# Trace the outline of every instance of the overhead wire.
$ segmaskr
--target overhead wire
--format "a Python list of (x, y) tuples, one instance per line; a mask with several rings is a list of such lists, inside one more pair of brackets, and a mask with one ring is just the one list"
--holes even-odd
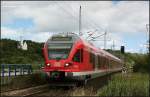
[[(101, 27), (101, 26), (97, 25), (97, 23), (94, 22), (94, 21), (92, 21), (91, 17), (89, 17), (88, 15), (86, 17), (88, 17), (88, 19), (84, 19), (87, 20), (85, 21), (85, 24), (88, 24), (86, 26), (89, 29), (92, 29), (93, 30), (93, 29), (96, 29), (96, 30), (100, 28), (102, 31), (104, 31), (104, 28)], [(58, 5), (58, 6), (61, 10), (63, 10), (64, 12), (74, 18), (74, 20), (78, 23), (79, 19), (78, 17), (76, 17), (76, 15), (73, 15), (73, 13), (75, 13), (75, 14), (78, 13), (79, 14), (79, 12), (73, 11), (73, 9), (71, 5), (66, 4), (68, 5), (68, 7), (70, 6), (71, 9), (72, 9), (72, 11), (70, 11), (64, 8), (62, 5), (60, 5), (61, 4), (56, 2), (57, 5)], [(94, 33), (92, 35), (88, 35), (86, 39), (90, 38), (91, 36), (94, 35)], [(84, 15), (86, 15), (87, 14), (86, 11), (84, 10)], [(82, 12), (82, 17), (83, 17), (83, 12)], [(70, 9), (68, 8), (68, 9)], [(72, 12), (74, 12), (72, 13)], [(77, 15), (78, 16), (78, 15)], [(85, 18), (85, 17), (84, 17)], [(84, 25), (83, 25), (84, 26)], [(94, 31), (93, 32), (94, 32)], [(93, 37), (94, 38), (94, 37)], [(95, 37), (96, 38), (96, 37)], [(93, 39), (92, 40), (93, 40)]]

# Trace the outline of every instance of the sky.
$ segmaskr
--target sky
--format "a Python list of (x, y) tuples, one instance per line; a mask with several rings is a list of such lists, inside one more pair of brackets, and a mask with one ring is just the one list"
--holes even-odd
[[(114, 42), (114, 49), (120, 49), (120, 46), (125, 46), (125, 50), (128, 52), (146, 53), (147, 49), (145, 45), (148, 40), (148, 32), (146, 28), (146, 24), (149, 24), (149, 1), (2, 1), (1, 6), (1, 38), (6, 38), (16, 40), (20, 40), (20, 37), (25, 40), (30, 40), (38, 42), (44, 42), (53, 34), (63, 32), (73, 32), (77, 34), (79, 33), (79, 8), (81, 5), (81, 31), (83, 34), (82, 38), (86, 39), (88, 33), (93, 33), (92, 37), (95, 37), (104, 34), (104, 32), (107, 32), (106, 37), (107, 41), (106, 44), (106, 48), (111, 49)], [(96, 39), (100, 41), (91, 41), (95, 46), (100, 48), (104, 48), (104, 35)], [(90, 38), (87, 39), (90, 40)]]

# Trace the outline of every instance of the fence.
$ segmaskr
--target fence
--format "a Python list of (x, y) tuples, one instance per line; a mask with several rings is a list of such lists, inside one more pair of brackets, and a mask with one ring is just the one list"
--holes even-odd
[(0, 66), (1, 71), (1, 75), (2, 77), (6, 76), (10, 76), (8, 77), (12, 76), (23, 75), (27, 74), (31, 74), (32, 72), (32, 66), (28, 64), (1, 64), (1, 68)]
[(10, 83), (14, 77), (22, 75), (25, 75), (32, 74), (33, 70), (32, 71), (32, 66), (29, 64), (2, 64), (0, 65), (1, 75), (0, 73), (1, 79), (1, 85)]

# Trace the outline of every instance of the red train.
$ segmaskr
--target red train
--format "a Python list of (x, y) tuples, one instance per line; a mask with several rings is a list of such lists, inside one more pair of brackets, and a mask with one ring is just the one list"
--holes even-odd
[(73, 79), (81, 80), (98, 77), (108, 73), (113, 72), (119, 71), (123, 68), (122, 67), (123, 62), (118, 58), (109, 53), (104, 50), (94, 47), (91, 43), (87, 42), (75, 34), (58, 34), (51, 37), (50, 37), (44, 45), (43, 52), (45, 60), (45, 65), (43, 69), (44, 73), (45, 71), (49, 77), (49, 78), (58, 79), (68, 78)]

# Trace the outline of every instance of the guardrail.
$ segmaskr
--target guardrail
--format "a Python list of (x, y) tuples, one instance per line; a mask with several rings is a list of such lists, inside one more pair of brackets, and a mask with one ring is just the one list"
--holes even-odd
[(8, 76), (8, 77), (20, 75), (24, 75), (31, 74), (33, 72), (32, 67), (30, 64), (1, 64), (0, 67), (1, 71), (1, 75), (0, 76), (3, 77)]
[(33, 74), (33, 72), (32, 65), (28, 64), (1, 64), (0, 67), (1, 74), (0, 75), (1, 85), (9, 84), (10, 83), (15, 79), (16, 79), (17, 76), (21, 76), (26, 75)]

